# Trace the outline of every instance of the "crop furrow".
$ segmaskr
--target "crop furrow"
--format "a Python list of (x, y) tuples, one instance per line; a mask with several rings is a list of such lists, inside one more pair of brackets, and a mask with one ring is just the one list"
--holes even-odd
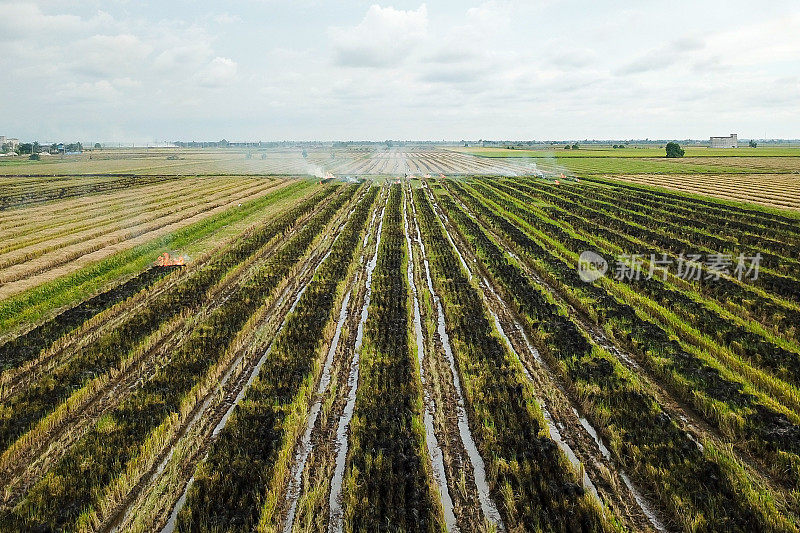
[(273, 184), (265, 182), (236, 187), (231, 190), (223, 189), (217, 192), (213, 189), (203, 190), (201, 194), (182, 194), (170, 204), (162, 206), (147, 207), (145, 213), (139, 217), (129, 212), (123, 212), (123, 222), (115, 224), (104, 224), (92, 233), (81, 232), (74, 229), (65, 230), (65, 235), (61, 237), (51, 235), (46, 238), (44, 246), (33, 246), (26, 244), (16, 252), (3, 257), (0, 261), (0, 269), (5, 271), (2, 277), (3, 282), (7, 283), (44, 272), (107, 246), (119, 243), (160, 229), (166, 226), (248, 197), (254, 194), (263, 194), (274, 188)]
[[(84, 386), (74, 391), (59, 389), (70, 396), (3, 454), (4, 476), (7, 482), (34, 460), (28, 470), (40, 472), (59, 458), (61, 453), (102, 413), (115, 405), (152, 374), (156, 359), (169, 360), (169, 346), (179, 343), (193, 323), (224, 301), (226, 291), (255, 259), (271, 252), (279, 238), (287, 236), (289, 225), (301, 221), (308, 209), (316, 209), (327, 194), (321, 191), (266, 226), (255, 226), (243, 237), (232, 243), (229, 255), (211, 254), (209, 261), (199, 260), (190, 270), (196, 266), (200, 271), (184, 277), (184, 284), (175, 281), (176, 290), (172, 291), (172, 285), (160, 287), (161, 299), (188, 289), (203, 289), (184, 294), (185, 300), (174, 300), (165, 310), (142, 301), (131, 320), (121, 320), (122, 334), (116, 329), (87, 347), (90, 353), (101, 356), (109, 349), (107, 342), (119, 343), (136, 336), (136, 329), (125, 331), (126, 325), (142, 326), (141, 317), (160, 319), (161, 326), (138, 343), (130, 344), (132, 351), (121, 359), (117, 367), (86, 382)], [(37, 391), (44, 395), (32, 408), (44, 412), (48, 401), (52, 404), (55, 399), (47, 396), (53, 383), (61, 385), (61, 380), (52, 379), (49, 369), (42, 369), (44, 379), (34, 386), (25, 389), (29, 395)], [(98, 364), (98, 358), (80, 359), (85, 354), (79, 353), (78, 365), (72, 365), (68, 359), (55, 371), (59, 378), (83, 379), (87, 370), (86, 364)], [(206, 302), (203, 312), (196, 313), (188, 322), (192, 301)], [(60, 451), (38, 456), (48, 446)], [(28, 484), (39, 477), (28, 473), (25, 479)], [(214, 288), (202, 288), (215, 280), (219, 280)], [(148, 303), (160, 304), (165, 303), (156, 299)], [(173, 318), (167, 321), (161, 320), (171, 314)], [(105, 355), (109, 357), (116, 355), (113, 351)], [(112, 344), (111, 348), (119, 348), (118, 344)], [(28, 409), (28, 416), (36, 413)]]
[(225, 302), (200, 320), (169, 360), (148, 380), (110, 412), (103, 416), (58, 462), (50, 472), (29, 491), (24, 500), (11, 511), (3, 513), (2, 520), (10, 524), (29, 524), (32, 515), (36, 517), (35, 522), (59, 529), (79, 528), (92, 522), (103, 509), (95, 508), (115, 480), (125, 483), (132, 470), (147, 460), (170, 433), (178, 419), (196, 402), (195, 392), (202, 382), (202, 378), (228, 351), (242, 328), (252, 328), (249, 319), (262, 303), (289, 274), (322, 228), (353, 192), (352, 188), (348, 188), (308, 222), (297, 235), (289, 239), (277, 253), (267, 261), (252, 268), (246, 278)]
[(73, 197), (100, 193), (118, 189), (126, 189), (136, 186), (140, 186), (177, 179), (178, 176), (138, 176), (131, 175), (105, 181), (97, 180), (96, 182), (83, 185), (67, 186), (56, 189), (44, 191), (29, 190), (23, 193), (9, 194), (0, 197), (0, 211), (16, 208), (24, 206)]
[(710, 219), (729, 218), (732, 213), (737, 213), (739, 223), (744, 222), (760, 229), (762, 227), (773, 228), (800, 238), (800, 222), (795, 218), (788, 217), (773, 213), (726, 204), (709, 199), (703, 199), (687, 196), (672, 192), (662, 191), (635, 185), (623, 183), (617, 180), (608, 180), (603, 178), (587, 177), (586, 180), (606, 184), (610, 183), (616, 188), (621, 189), (632, 195), (655, 199), (665, 205), (689, 209), (696, 214), (705, 216)]
[[(708, 273), (701, 268), (701, 280), (681, 281), (683, 286), (693, 288), (696, 293), (706, 298), (714, 298), (716, 304), (745, 319), (757, 320), (765, 327), (770, 328), (773, 334), (790, 339), (795, 339), (796, 324), (800, 322), (800, 310), (791, 304), (773, 298), (752, 286), (723, 276), (716, 280), (707, 280), (703, 279)], [(572, 202), (562, 203), (551, 194), (546, 194), (547, 201), (558, 204), (557, 211), (548, 211), (551, 215), (542, 217), (526, 215), (527, 222), (549, 233), (556, 233), (562, 240), (569, 241), (573, 238), (549, 218), (566, 220), (575, 227), (606, 239), (617, 244), (645, 242), (641, 234), (635, 235), (628, 225), (620, 226), (610, 217), (596, 219), (593, 215)], [(544, 192), (539, 189), (521, 185), (515, 185), (503, 190), (523, 202), (531, 200), (525, 195), (532, 193), (538, 196)], [(626, 253), (654, 253), (659, 259), (664, 249), (660, 247), (648, 248), (653, 245), (644, 244), (641, 250), (632, 251), (626, 249)], [(576, 244), (591, 246), (588, 242), (584, 241)], [(675, 255), (666, 257), (674, 261)]]
[[(236, 279), (230, 273), (242, 268), (248, 261), (268, 253), (277, 243), (276, 238), (284, 233), (322, 199), (322, 194), (317, 194), (274, 221), (253, 231), (223, 254), (202, 265), (173, 285), (168, 285), (150, 300), (142, 303), (133, 313), (126, 315), (118, 326), (105, 333), (93, 342), (83, 346), (53, 369), (42, 372), (25, 382), (24, 388), (4, 400), (2, 409), (10, 415), (0, 420), (0, 442), (4, 449), (54, 409), (97, 379), (103, 380), (103, 375), (143, 344), (153, 344), (148, 340), (152, 335), (162, 336), (161, 329), (179, 314), (201, 309), (207, 314), (225, 300), (214, 298)], [(70, 407), (73, 411), (79, 409), (78, 404)], [(55, 421), (50, 419), (47, 426), (52, 426)]]
[(358, 205), (311, 282), (298, 300), (297, 305), (276, 339), (255, 378), (196, 472), (183, 509), (177, 514), (177, 529), (190, 530), (216, 524), (227, 530), (252, 530), (256, 525), (277, 527), (282, 511), (278, 503), (289, 480), (289, 469), (296, 441), (305, 421), (312, 387), (319, 369), (324, 337), (350, 269), (350, 263), (360, 241), (377, 189), (375, 189)]
[[(354, 219), (352, 214), (368, 209), (372, 199), (369, 194), (359, 194), (357, 206), (349, 213), (340, 211), (336, 219), (329, 223), (312, 255), (282, 288), (281, 294), (272, 306), (262, 307), (258, 313), (260, 324), (250, 337), (241, 337), (236, 343), (242, 347), (232, 353), (231, 360), (220, 367), (218, 380), (186, 424), (167, 447), (161, 453), (161, 457), (147, 473), (124, 506), (105, 522), (112, 525), (124, 524), (137, 530), (146, 529), (145, 524), (161, 523), (173, 528), (186, 497), (182, 496), (180, 505), (173, 505), (182, 490), (186, 494), (196, 481), (203, 484), (203, 479), (196, 475), (190, 483), (189, 478), (198, 463), (207, 464), (214, 453), (214, 446), (218, 439), (225, 439), (239, 419), (233, 414), (242, 402), (249, 402), (251, 386), (259, 386), (262, 371), (269, 372), (277, 350), (290, 330), (297, 331), (296, 318), (319, 283), (318, 279), (325, 274), (333, 257), (338, 257), (341, 240), (352, 240)], [(326, 324), (313, 321), (314, 326), (322, 327)], [(351, 217), (351, 222), (346, 224), (340, 220)], [(107, 524), (102, 529), (111, 529)]]
[(159, 268), (151, 267), (127, 281), (119, 285), (82, 302), (75, 306), (59, 314), (52, 319), (9, 341), (0, 346), (0, 367), (3, 371), (18, 367), (22, 362), (31, 360), (61, 337), (76, 329), (82, 324), (109, 308), (131, 297), (137, 293), (146, 289), (179, 267), (167, 267)]
[(585, 493), (576, 475), (554, 441), (549, 438), (547, 425), (520, 362), (505, 349), (486, 316), (486, 309), (476, 289), (470, 284), (428, 199), (421, 190), (414, 194), (421, 231), (429, 256), (434, 285), (441, 297), (450, 335), (470, 412), (471, 428), (488, 466), (490, 488), (501, 506), (505, 524), (510, 529), (521, 527), (527, 530), (543, 529), (604, 530), (609, 527), (591, 496)]
[[(706, 255), (722, 253), (726, 250), (718, 250), (696, 245), (685, 238), (683, 234), (678, 235), (670, 234), (658, 225), (651, 229), (652, 222), (648, 223), (648, 217), (644, 216), (638, 221), (626, 220), (618, 211), (614, 217), (592, 207), (581, 207), (582, 202), (576, 202), (572, 200), (560, 200), (557, 195), (549, 192), (536, 183), (529, 185), (516, 185), (516, 189), (536, 191), (540, 195), (546, 196), (563, 208), (573, 211), (584, 212), (612, 226), (614, 230), (645, 241), (663, 251), (669, 251), (673, 257), (683, 254), (700, 253)], [(729, 274), (710, 283), (706, 277), (708, 270), (701, 267), (702, 276), (692, 284), (711, 291), (726, 288), (725, 283), (756, 294), (760, 291), (774, 297), (779, 305), (796, 309), (800, 298), (800, 280), (793, 278), (797, 274), (793, 272), (788, 276), (773, 272), (761, 264), (757, 277), (751, 276), (745, 279), (746, 283), (736, 283), (735, 278)], [(734, 264), (729, 270), (733, 270), (738, 255), (732, 255)], [(743, 249), (737, 251), (743, 254)]]
[[(669, 324), (660, 325), (649, 317), (642, 318), (633, 308), (618, 299), (623, 298), (633, 302), (630, 291), (619, 290), (613, 282), (608, 283), (610, 294), (602, 286), (580, 282), (574, 265), (565, 259), (555, 257), (553, 245), (546, 254), (539, 245), (513, 228), (512, 242), (517, 242), (522, 252), (550, 262), (550, 268), (543, 271), (557, 278), (560, 285), (576, 293), (576, 304), (605, 328), (616, 342), (627, 347), (672, 388), (672, 392), (703, 413), (706, 419), (730, 439), (743, 439), (754, 456), (761, 457), (766, 453), (770, 458), (769, 470), (775, 478), (796, 488), (798, 482), (800, 430), (795, 412), (788, 408), (796, 394), (781, 382), (773, 383), (745, 365), (737, 365), (723, 354), (700, 351), (682, 341), (671, 340), (669, 336)], [(754, 389), (744, 376), (757, 380), (759, 385), (784, 398), (787, 406), (777, 402), (771, 397)], [(463, 189), (459, 196), (471, 202), (478, 201)], [(498, 224), (505, 225), (498, 215), (489, 215)], [(640, 305), (638, 311), (643, 314), (648, 307)]]
[[(318, 386), (318, 391), (325, 391), (323, 396), (318, 395), (310, 413), (317, 413), (309, 434), (309, 425), (314, 417), (309, 417), (304, 435), (295, 455), (295, 459), (302, 459), (301, 455), (307, 454), (300, 469), (296, 463), (293, 468), (293, 476), (289, 486), (287, 515), (283, 522), (283, 531), (288, 532), (297, 527), (304, 530), (321, 532), (329, 529), (331, 491), (341, 491), (341, 484), (334, 488), (337, 479), (333, 472), (337, 469), (337, 458), (341, 454), (340, 480), (344, 470), (344, 459), (346, 455), (348, 412), (352, 415), (352, 403), (355, 397), (355, 380), (358, 374), (358, 352), (354, 349), (360, 345), (363, 334), (362, 316), (366, 307), (364, 303), (371, 286), (371, 273), (374, 268), (373, 258), (380, 236), (380, 223), (385, 206), (387, 188), (382, 188), (370, 221), (368, 230), (359, 246), (360, 255), (345, 298), (347, 309), (342, 308), (334, 335), (334, 341), (329, 348)], [(338, 495), (334, 503), (339, 502)]]
[[(703, 300), (694, 290), (677, 288), (676, 279), (642, 276), (627, 281), (627, 286), (673, 313), (687, 326), (682, 328), (683, 338), (691, 341), (696, 347), (718, 352), (723, 346), (734, 354), (745, 358), (748, 364), (777, 378), (775, 384), (767, 385), (777, 397), (785, 393), (786, 384), (795, 387), (800, 386), (800, 348), (797, 344), (779, 340), (768, 332), (718, 308), (713, 303)], [(477, 186), (476, 190), (495, 203), (507, 201), (513, 202), (514, 214), (535, 227), (540, 239), (544, 238), (552, 227), (559, 226), (558, 240), (575, 255), (585, 242), (595, 249), (608, 254), (623, 253), (609, 241), (619, 242), (618, 235), (596, 226), (588, 228), (574, 215), (561, 211), (551, 219), (543, 220), (525, 206), (525, 197), (518, 198), (514, 195), (504, 199), (491, 189)], [(769, 380), (769, 376), (750, 378), (757, 382)], [(736, 369), (749, 376), (754, 373), (740, 367)], [(510, 222), (497, 221), (508, 230)], [(649, 263), (645, 259), (643, 269), (647, 269)], [(570, 229), (579, 236), (574, 237), (569, 233)], [(496, 191), (503, 191), (502, 185)]]
[[(445, 518), (448, 519), (448, 500), (458, 518), (458, 523), (463, 531), (475, 530), (490, 525), (503, 530), (502, 519), (490, 493), (485, 464), (479, 452), (470, 428), (461, 381), (447, 330), (442, 301), (433, 285), (428, 254), (420, 229), (416, 207), (413, 198), (413, 189), (409, 186), (407, 197), (412, 215), (408, 223), (415, 231), (415, 235), (407, 234), (410, 259), (409, 266), (413, 265), (415, 244), (418, 251), (415, 269), (418, 269), (422, 307), (415, 301), (415, 327), (419, 362), (426, 391), (426, 429), (434, 438), (428, 438), (430, 448), (437, 432), (441, 436), (442, 450), (437, 453), (430, 453), (432, 458), (443, 454), (443, 471), (439, 475), (448, 482), (450, 491), (446, 495), (441, 488)], [(428, 343), (422, 342), (422, 327), (416, 323), (421, 310)], [(448, 520), (448, 531), (452, 529)]]
[[(402, 224), (402, 188), (398, 185), (392, 185), (383, 220), (381, 241), (377, 248), (377, 260), (369, 298), (369, 312), (365, 322), (358, 372), (358, 384), (351, 423), (346, 465), (343, 476), (342, 509), (347, 531), (373, 530), (385, 523), (406, 531), (429, 531), (441, 529), (443, 524), (441, 507), (428, 462), (422, 418), (422, 396), (408, 328), (410, 295), (405, 276), (407, 255)], [(342, 523), (332, 518), (329, 528), (335, 531), (342, 531)]]
[(784, 258), (796, 257), (800, 250), (797, 246), (800, 242), (779, 231), (771, 231), (766, 227), (754, 227), (739, 223), (735, 217), (722, 218), (718, 217), (710, 218), (696, 215), (691, 209), (679, 208), (671, 208), (660, 201), (649, 199), (611, 187), (595, 186), (597, 187), (578, 186), (562, 183), (560, 189), (575, 193), (580, 193), (581, 197), (599, 201), (603, 205), (613, 209), (617, 206), (638, 214), (654, 214), (654, 220), (666, 221), (686, 228), (702, 227), (707, 234), (717, 234), (736, 241), (740, 244), (762, 250), (766, 249)]
[[(423, 261), (416, 260), (412, 239), (410, 215), (415, 215), (408, 206), (411, 189), (403, 186), (403, 222), (408, 256), (407, 265), (407, 281), (411, 291), (412, 299), (410, 310), (413, 320), (414, 344), (422, 389), (423, 409), (423, 420), (425, 431), (425, 439), (432, 468), (432, 474), (437, 486), (446, 529), (450, 531), (458, 530), (451, 488), (457, 489), (452, 477), (449, 485), (446, 470), (445, 462), (452, 463), (453, 458), (445, 456), (435, 426), (435, 420), (448, 416), (441, 411), (447, 408), (443, 403), (439, 404), (438, 412), (433, 400), (436, 376), (429, 375), (429, 369), (433, 363), (429, 360), (437, 355), (430, 353), (426, 356), (426, 345), (423, 333), (423, 318), (420, 302), (420, 292), (417, 287), (417, 277), (422, 275), (416, 271), (419, 264), (424, 264), (424, 249), (417, 229), (416, 241), (423, 256)], [(497, 524), (501, 519), (488, 495), (488, 487), (485, 482), (485, 470), (482, 461), (474, 467), (473, 476), (480, 480), (485, 491), (478, 493), (478, 499), (484, 515), (490, 517)], [(443, 319), (436, 294), (431, 291), (430, 295), (433, 299), (438, 316)], [(445, 332), (440, 341), (446, 350), (450, 350), (449, 341)], [(463, 413), (463, 399), (459, 397), (461, 401), (459, 415)], [(456, 382), (452, 384), (457, 386), (457, 391), (460, 396), (460, 383)], [(470, 440), (469, 444), (475, 449), (474, 442)], [(427, 279), (431, 278), (426, 270)], [(462, 441), (461, 446), (466, 446)]]
[[(464, 250), (460, 253), (471, 254), (468, 262), (462, 263), (467, 274), (474, 268), (480, 272), (476, 275), (470, 273), (470, 278), (479, 279), (478, 288), (484, 302), (494, 320), (496, 329), (511, 351), (523, 365), (526, 377), (533, 385), (537, 400), (540, 404), (551, 435), (578, 472), (583, 470), (583, 487), (599, 497), (608, 509), (635, 529), (653, 528), (659, 531), (665, 530), (662, 514), (632, 481), (621, 466), (613, 459), (605, 443), (595, 429), (580, 413), (583, 409), (581, 405), (572, 401), (563, 383), (533, 345), (513, 306), (506, 303), (489, 280), (490, 274), (465, 244), (458, 234), (459, 244), (452, 243)], [(447, 218), (433, 199), (434, 210), (442, 220), (449, 238)]]
[[(606, 438), (616, 459), (632, 471), (639, 482), (655, 494), (662, 505), (682, 527), (725, 528), (727, 523), (751, 523), (755, 528), (770, 527), (791, 528), (790, 523), (776, 508), (772, 496), (764, 500), (764, 487), (753, 488), (741, 468), (708, 442), (701, 449), (661, 407), (645, 386), (610, 353), (585, 336), (548, 296), (546, 290), (532, 283), (467, 213), (447, 196), (442, 196), (443, 204), (460, 231), (477, 250), (478, 254), (496, 281), (510, 296), (531, 329), (532, 336), (544, 355), (550, 357), (552, 367), (561, 370), (587, 409), (587, 416)], [(651, 335), (652, 331), (633, 328), (634, 334)], [(468, 194), (460, 190), (459, 197), (469, 201)]]
[(92, 296), (118, 280), (139, 272), (152, 263), (153, 257), (165, 250), (179, 249), (198, 241), (202, 242), (223, 231), (225, 227), (248, 218), (267, 207), (294, 197), (309, 187), (307, 183), (297, 181), (279, 190), (244, 203), (236, 209), (229, 209), (133, 248), (122, 251), (76, 271), (44, 283), (0, 302), (0, 329), (9, 333), (47, 317), (50, 313)]

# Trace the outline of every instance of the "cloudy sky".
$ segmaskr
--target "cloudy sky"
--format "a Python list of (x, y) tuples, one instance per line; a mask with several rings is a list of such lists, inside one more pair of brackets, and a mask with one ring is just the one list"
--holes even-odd
[(26, 139), (149, 142), (157, 140), (467, 139), (702, 138), (736, 132), (742, 137), (800, 137), (800, 1), (648, 1), (541, 0), (472, 2), (463, 0), (410, 1), (256, 0), (236, 2), (103, 0), (21, 2), (0, 0), (0, 134)]

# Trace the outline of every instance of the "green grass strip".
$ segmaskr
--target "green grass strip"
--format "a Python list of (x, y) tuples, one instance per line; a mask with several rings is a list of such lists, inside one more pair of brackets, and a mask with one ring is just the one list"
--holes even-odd
[(237, 222), (282, 200), (302, 194), (310, 186), (310, 182), (298, 181), (276, 191), (244, 203), (239, 208), (227, 210), (138, 246), (121, 252), (85, 267), (73, 273), (50, 281), (0, 302), (0, 332), (5, 332), (22, 324), (35, 322), (50, 311), (87, 298), (114, 280), (139, 272), (149, 265), (162, 250), (178, 250), (197, 241), (208, 237), (226, 226)]

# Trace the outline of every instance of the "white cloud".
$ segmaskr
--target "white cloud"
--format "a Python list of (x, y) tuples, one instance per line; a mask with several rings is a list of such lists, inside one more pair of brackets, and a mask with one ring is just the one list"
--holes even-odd
[(61, 14), (53, 15), (43, 13), (38, 5), (30, 3), (19, 3), (14, 5), (8, 4), (0, 4), (2, 8), (2, 16), (0, 16), (0, 41), (6, 41), (33, 36), (42, 36), (74, 32), (80, 30), (85, 26), (85, 22), (79, 17), (71, 14)]
[(111, 102), (115, 99), (121, 96), (120, 91), (115, 88), (114, 84), (107, 80), (98, 80), (100, 81), (79, 83), (73, 82), (69, 82), (63, 85), (56, 93), (57, 97), (70, 105), (74, 105), (75, 102)]
[(214, 22), (221, 24), (233, 24), (242, 22), (242, 18), (237, 15), (235, 15), (225, 12), (217, 15), (213, 17)]
[(344, 66), (365, 67), (387, 67), (399, 63), (414, 50), (420, 39), (426, 38), (428, 24), (427, 7), (423, 3), (417, 10), (409, 11), (398, 10), (391, 7), (384, 8), (374, 3), (368, 10), (362, 21), (356, 26), (330, 28), (329, 32), (335, 52), (337, 63)]
[(152, 45), (144, 42), (136, 36), (129, 34), (121, 34), (117, 35), (95, 35), (75, 42), (72, 48), (72, 53), (79, 59), (73, 62), (72, 70), (79, 73), (93, 77), (102, 78), (124, 74), (138, 75), (141, 70), (144, 61), (153, 49)]
[(207, 63), (208, 59), (213, 55), (213, 51), (207, 43), (202, 41), (188, 40), (182, 40), (177, 42), (171, 43), (158, 53), (153, 60), (153, 66), (161, 73), (179, 72), (192, 71)]
[(665, 69), (679, 63), (695, 52), (705, 48), (705, 42), (700, 39), (692, 37), (684, 37), (657, 48), (649, 51), (630, 62), (617, 71), (621, 75), (636, 74)]
[(238, 71), (238, 67), (237, 63), (229, 58), (220, 57), (216, 57), (201, 71), (197, 74), (197, 79), (200, 86), (213, 88), (225, 86), (233, 82), (236, 77)]
[[(682, 137), (728, 131), (797, 135), (800, 61), (800, 7), (794, 2), (778, 0), (766, 10), (746, 0), (676, 1), (674, 11), (691, 10), (691, 19), (663, 18), (657, 7), (642, 2), (631, 8), (617, 9), (586, 0), (495, 0), (422, 4), (423, 0), (369, 5), (358, 2), (251, 2), (245, 7), (197, 0), (190, 10), (170, 2), (155, 10), (134, 9), (132, 3), (91, 0), (66, 6), (50, 0), (19, 2), (0, 0), (0, 95), (0, 116), (15, 135), (48, 137), (63, 133), (112, 140), (105, 135), (128, 135), (143, 138), (484, 138)], [(24, 110), (45, 101), (58, 103), (34, 120)]]
[(708, 38), (709, 49), (727, 64), (749, 67), (763, 65), (780, 61), (793, 61), (800, 69), (800, 39), (797, 32), (800, 27), (800, 12), (792, 15), (779, 17), (764, 22), (746, 23), (735, 29), (716, 32)]

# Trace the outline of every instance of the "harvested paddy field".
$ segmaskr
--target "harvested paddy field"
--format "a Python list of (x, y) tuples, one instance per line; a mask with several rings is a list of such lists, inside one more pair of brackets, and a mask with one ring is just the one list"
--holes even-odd
[(701, 176), (689, 174), (652, 175), (648, 174), (636, 174), (638, 175), (612, 176), (614, 178), (635, 183), (665, 188), (688, 193), (703, 195), (730, 200), (754, 203), (770, 207), (800, 209), (800, 174), (741, 174), (707, 175)]
[[(170, 175), (159, 162), (169, 152), (117, 152), (113, 165), (133, 174), (34, 176), (39, 170), (68, 171), (70, 162), (41, 164), (0, 180), (0, 518), (2, 531), (797, 531), (800, 526), (800, 218), (800, 193), (790, 174), (625, 174), (611, 180), (599, 171), (561, 177), (560, 159), (549, 174), (533, 174), (525, 164), (442, 150), (405, 148), (285, 154), (270, 173), (256, 152), (186, 151), (194, 170), (224, 163), (237, 175)], [(323, 179), (309, 178), (301, 166), (319, 165)], [(586, 251), (591, 251), (596, 275), (586, 279)], [(133, 171), (152, 163), (153, 173)], [(611, 166), (626, 158), (603, 158)]]

